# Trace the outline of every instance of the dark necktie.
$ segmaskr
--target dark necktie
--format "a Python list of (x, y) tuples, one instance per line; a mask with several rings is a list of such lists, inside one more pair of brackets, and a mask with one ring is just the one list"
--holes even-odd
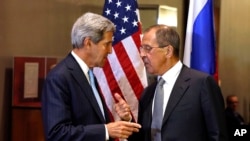
[(166, 82), (161, 78), (160, 78), (156, 87), (156, 89), (154, 101), (154, 105), (152, 118), (151, 131), (151, 140), (154, 141), (161, 141), (161, 131), (163, 116), (163, 101), (164, 97), (163, 84)]
[(89, 73), (90, 84), (92, 88), (93, 92), (98, 104), (104, 118), (105, 118), (104, 111), (101, 99), (99, 94), (96, 88), (96, 87), (94, 79), (93, 71), (91, 69), (87, 72)]

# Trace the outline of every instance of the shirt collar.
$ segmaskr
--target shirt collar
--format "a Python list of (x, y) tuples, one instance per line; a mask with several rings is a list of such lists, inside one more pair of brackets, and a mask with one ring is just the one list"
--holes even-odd
[(180, 60), (175, 64), (175, 65), (162, 75), (162, 77), (165, 81), (167, 84), (175, 83), (175, 82), (177, 78), (180, 73), (182, 66), (183, 65)]
[(76, 54), (72, 51), (71, 52), (72, 56), (75, 58), (77, 62), (80, 66), (85, 75), (85, 77), (86, 75), (88, 79), (88, 72), (89, 68), (85, 62)]

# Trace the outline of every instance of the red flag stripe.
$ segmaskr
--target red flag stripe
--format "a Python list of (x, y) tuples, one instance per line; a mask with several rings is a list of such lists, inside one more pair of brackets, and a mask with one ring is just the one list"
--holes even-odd
[[(107, 61), (103, 69), (101, 70), (105, 77), (105, 79), (100, 79), (100, 73), (102, 72), (98, 72), (97, 69), (94, 70), (97, 77), (98, 82), (102, 82), (103, 83), (99, 83), (99, 85), (101, 89), (103, 95), (110, 112), (113, 113), (113, 119), (116, 119), (117, 115), (114, 114), (115, 112), (113, 108), (114, 103), (114, 96), (113, 96), (115, 92), (121, 94), (121, 92), (120, 88), (115, 80), (115, 78), (111, 68), (110, 65), (109, 61)], [(104, 84), (103, 82), (106, 78), (107, 85), (101, 85)], [(109, 89), (109, 92), (105, 91), (107, 92), (103, 91), (106, 90)]]
[(122, 94), (120, 93), (122, 93), (119, 86), (118, 85), (118, 84), (113, 73), (110, 65), (110, 61), (107, 61), (105, 67), (104, 65), (103, 71), (105, 75), (110, 89), (112, 93), (112, 95), (117, 92), (118, 93)]
[[(123, 40), (122, 41), (123, 46), (126, 51), (126, 55), (127, 54), (131, 64), (130, 66), (133, 70), (132, 72), (130, 71), (127, 72), (125, 71), (124, 70), (125, 74), (129, 74), (129, 72), (133, 74), (135, 76), (131, 76), (131, 78), (127, 78), (130, 80), (130, 84), (133, 88), (134, 92), (136, 95), (137, 99), (139, 99), (142, 91), (143, 89), (147, 84), (146, 73), (145, 68), (144, 66), (138, 50), (139, 46), (136, 44), (135, 39), (140, 39), (140, 34), (135, 33), (137, 34), (136, 35), (134, 34), (131, 36)], [(122, 63), (121, 65), (123, 65)], [(135, 60), (137, 61), (134, 61)]]
[[(110, 101), (106, 101), (108, 104), (108, 108), (112, 108), (113, 101), (110, 100), (111, 96), (113, 100), (113, 94), (116, 92), (120, 93), (127, 101), (130, 104), (132, 112), (134, 115), (134, 117), (138, 117), (137, 116), (138, 101), (135, 93), (132, 88), (135, 87), (138, 94), (139, 93), (140, 94), (143, 89), (142, 83), (139, 79), (135, 72), (135, 69), (129, 58), (132, 56), (124, 55), (127, 51), (124, 48), (122, 44), (118, 44), (121, 46), (116, 46), (114, 47), (115, 49), (120, 48), (122, 48), (122, 50), (117, 50), (115, 51), (123, 52), (122, 55), (120, 54), (117, 55), (114, 50), (113, 53), (109, 55), (107, 64), (104, 69), (104, 73), (105, 77), (97, 77), (101, 79), (99, 82), (102, 81), (102, 83), (105, 78), (108, 85), (108, 87), (102, 86), (100, 86), (102, 90), (106, 91), (104, 90), (110, 89), (110, 91), (103, 92), (106, 100)], [(129, 82), (128, 78), (123, 76), (127, 76), (123, 70), (124, 70), (120, 63), (121, 60), (126, 60), (126, 63), (131, 63), (127, 65), (132, 68), (130, 68), (127, 73), (130, 74), (132, 69), (133, 74), (135, 75), (130, 79), (134, 79), (135, 76), (138, 80), (138, 82), (133, 83), (135, 84), (131, 84), (130, 85), (131, 81)], [(135, 42), (133, 46), (133, 44), (130, 45), (129, 51), (133, 47), (137, 51), (133, 51), (137, 53), (138, 53), (138, 49), (136, 47)], [(142, 71), (137, 73), (143, 74), (144, 70), (145, 69), (137, 69)], [(97, 72), (97, 76), (103, 76), (103, 74), (98, 74)], [(138, 66), (144, 68), (143, 64)], [(137, 58), (133, 60), (140, 59), (141, 58)], [(125, 57), (128, 59), (123, 59)], [(140, 86), (139, 88), (135, 86)], [(131, 41), (126, 41), (129, 42), (133, 42)], [(121, 59), (117, 59), (119, 58), (123, 58)], [(110, 109), (111, 111), (114, 109)]]

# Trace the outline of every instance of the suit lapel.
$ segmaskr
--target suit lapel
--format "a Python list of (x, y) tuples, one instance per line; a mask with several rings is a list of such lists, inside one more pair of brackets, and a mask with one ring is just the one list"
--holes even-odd
[(105, 119), (104, 119), (100, 109), (98, 105), (97, 101), (94, 95), (91, 87), (86, 77), (82, 71), (79, 65), (71, 54), (69, 54), (66, 60), (66, 63), (68, 67), (71, 71), (71, 73), (74, 78), (79, 85), (81, 87), (82, 91), (86, 97), (89, 101), (90, 104), (94, 109), (96, 113), (102, 122), (105, 123)]
[[(143, 125), (146, 127), (144, 128), (151, 128), (152, 116), (152, 105), (155, 92), (156, 84), (157, 86), (157, 81), (154, 82), (145, 89), (140, 100), (140, 109), (138, 110), (144, 111), (143, 115), (142, 116), (140, 112), (139, 115), (139, 122), (142, 122), (141, 119), (145, 118), (144, 117), (148, 117), (146, 121), (143, 121)], [(140, 117), (141, 115), (142, 117)]]
[(183, 67), (178, 78), (177, 79), (169, 98), (167, 106), (165, 112), (163, 120), (163, 126), (164, 124), (168, 119), (174, 109), (179, 102), (182, 98), (185, 92), (189, 86), (189, 82), (190, 76), (188, 74), (187, 68), (188, 67), (184, 66)]

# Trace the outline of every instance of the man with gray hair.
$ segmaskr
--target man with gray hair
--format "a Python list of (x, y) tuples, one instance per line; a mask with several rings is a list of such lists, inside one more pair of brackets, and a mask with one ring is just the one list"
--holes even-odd
[[(128, 105), (124, 104), (124, 100), (117, 94), (114, 95), (118, 102), (115, 106), (118, 106), (116, 108), (117, 112), (122, 113), (121, 117), (122, 121), (111, 122), (105, 102), (99, 91), (97, 83), (92, 71), (94, 67), (103, 67), (108, 55), (112, 52), (112, 39), (115, 28), (114, 24), (103, 16), (88, 12), (77, 19), (72, 28), (71, 38), (73, 49), (65, 58), (50, 71), (44, 84), (42, 96), (42, 111), (46, 140), (57, 141), (57, 140), (74, 141), (97, 141), (114, 140), (114, 138), (120, 138), (125, 139), (133, 133), (131, 132), (138, 132), (141, 126), (139, 124), (128, 122), (131, 118)], [(125, 109), (127, 111), (120, 111)]]

